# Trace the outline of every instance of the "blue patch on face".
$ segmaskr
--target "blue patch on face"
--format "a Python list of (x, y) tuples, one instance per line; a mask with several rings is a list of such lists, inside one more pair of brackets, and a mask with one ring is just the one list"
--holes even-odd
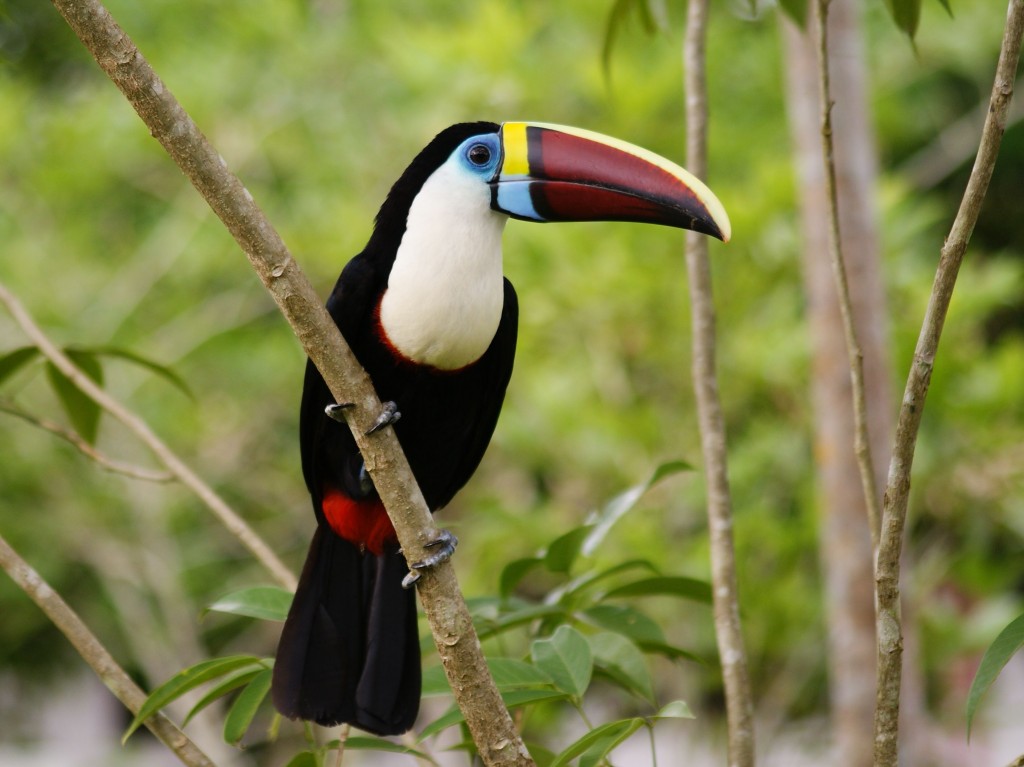
[(474, 174), (488, 181), (494, 177), (500, 165), (501, 159), (501, 149), (498, 134), (484, 134), (469, 138), (460, 145), (455, 151), (454, 156), (462, 167)]
[(492, 196), (492, 206), (516, 218), (533, 221), (542, 222), (547, 220), (537, 212), (531, 197), (531, 180), (520, 180), (506, 181), (492, 185), (492, 190), (496, 191), (496, 196)]

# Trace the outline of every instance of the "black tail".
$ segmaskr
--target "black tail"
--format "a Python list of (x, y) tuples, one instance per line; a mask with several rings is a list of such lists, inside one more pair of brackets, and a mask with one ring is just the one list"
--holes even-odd
[(290, 611), (281, 634), (273, 674), (272, 696), (275, 706), (285, 717), (311, 720), (326, 726), (344, 723), (380, 735), (401, 734), (412, 727), (417, 716), (421, 690), (420, 655), (414, 590), (402, 589), (401, 582), (407, 570), (403, 555), (396, 551), (379, 556), (363, 551), (321, 524), (314, 535)]

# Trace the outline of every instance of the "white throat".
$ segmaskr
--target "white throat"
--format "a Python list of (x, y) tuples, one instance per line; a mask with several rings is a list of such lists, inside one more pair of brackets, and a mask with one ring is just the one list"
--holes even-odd
[(504, 298), (501, 239), (507, 216), (490, 209), (490, 191), (487, 184), (460, 171), (455, 163), (449, 160), (430, 176), (411, 205), (403, 235), (380, 307), (380, 324), (390, 343), (408, 360), (446, 370), (455, 370), (475, 362), (484, 354), (494, 337), (500, 321)]

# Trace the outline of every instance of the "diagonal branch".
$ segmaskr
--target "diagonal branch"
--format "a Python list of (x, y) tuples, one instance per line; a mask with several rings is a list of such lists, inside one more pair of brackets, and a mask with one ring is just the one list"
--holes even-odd
[[(78, 616), (32, 567), (28, 565), (0, 535), (0, 566), (11, 578), (37, 605), (65, 636), (113, 694), (135, 715), (139, 712), (147, 696), (132, 680)], [(172, 722), (160, 712), (145, 720), (144, 724), (188, 767), (214, 767), (213, 762)]]
[[(350, 427), (408, 558), (425, 559), (424, 544), (437, 537), (432, 518), (392, 429), (365, 436), (381, 407), (371, 382), (344, 341), (309, 282), (301, 272), (280, 237), (242, 185), (126, 35), (98, 0), (51, 0), (85, 46), (236, 239), (338, 401), (356, 403), (350, 411)], [(417, 586), (446, 674), (481, 755), (487, 765), (533, 765), (490, 676), (472, 622), (450, 563), (445, 563), (421, 577)]]
[[(732, 506), (727, 469), (726, 438), (715, 367), (715, 315), (707, 238), (687, 231), (686, 242), (686, 260), (691, 303), (693, 346), (692, 374), (699, 419), (706, 478), (715, 628), (724, 681), (727, 712), (729, 763), (731, 767), (751, 767), (754, 763), (754, 735), (753, 706), (746, 655), (741, 628), (732, 527)], [(689, 0), (684, 47), (687, 138), (687, 165), (698, 178), (707, 176), (707, 101), (705, 67), (705, 42), (709, 0)]]
[(296, 583), (295, 576), (251, 527), (208, 485), (152, 431), (145, 421), (100, 387), (79, 369), (36, 324), (18, 299), (0, 282), (0, 300), (33, 345), (87, 396), (136, 435), (157, 457), (173, 476), (193, 492), (274, 577), (285, 588), (294, 590)]
[(875, 725), (875, 767), (896, 767), (898, 760), (898, 728), (902, 650), (900, 603), (900, 558), (910, 490), (910, 476), (916, 443), (939, 341), (959, 270), (991, 178), (1008, 115), (1024, 29), (1024, 0), (1010, 0), (1005, 30), (987, 115), (977, 155), (961, 204), (941, 252), (936, 274), (903, 396), (884, 498), (881, 535), (876, 564), (876, 580), (878, 667)]

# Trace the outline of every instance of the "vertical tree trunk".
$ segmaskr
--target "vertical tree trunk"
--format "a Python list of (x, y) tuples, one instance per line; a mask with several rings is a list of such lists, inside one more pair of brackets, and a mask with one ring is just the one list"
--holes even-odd
[[(811, 388), (815, 419), (815, 456), (821, 512), (820, 547), (825, 587), (831, 701), (839, 766), (860, 767), (872, 764), (875, 653), (872, 550), (866, 509), (854, 448), (854, 429), (848, 356), (827, 249), (827, 199), (822, 160), (816, 55), (812, 37), (787, 21), (784, 25), (788, 107), (797, 165), (803, 236), (803, 266), (813, 358)], [(833, 98), (833, 122), (841, 239), (853, 306), (854, 324), (863, 353), (870, 440), (878, 485), (884, 486), (891, 430), (890, 373), (886, 357), (886, 311), (879, 263), (876, 206), (876, 154), (868, 118), (865, 61), (856, 6), (852, 0), (832, 0), (829, 16), (830, 67)]]

